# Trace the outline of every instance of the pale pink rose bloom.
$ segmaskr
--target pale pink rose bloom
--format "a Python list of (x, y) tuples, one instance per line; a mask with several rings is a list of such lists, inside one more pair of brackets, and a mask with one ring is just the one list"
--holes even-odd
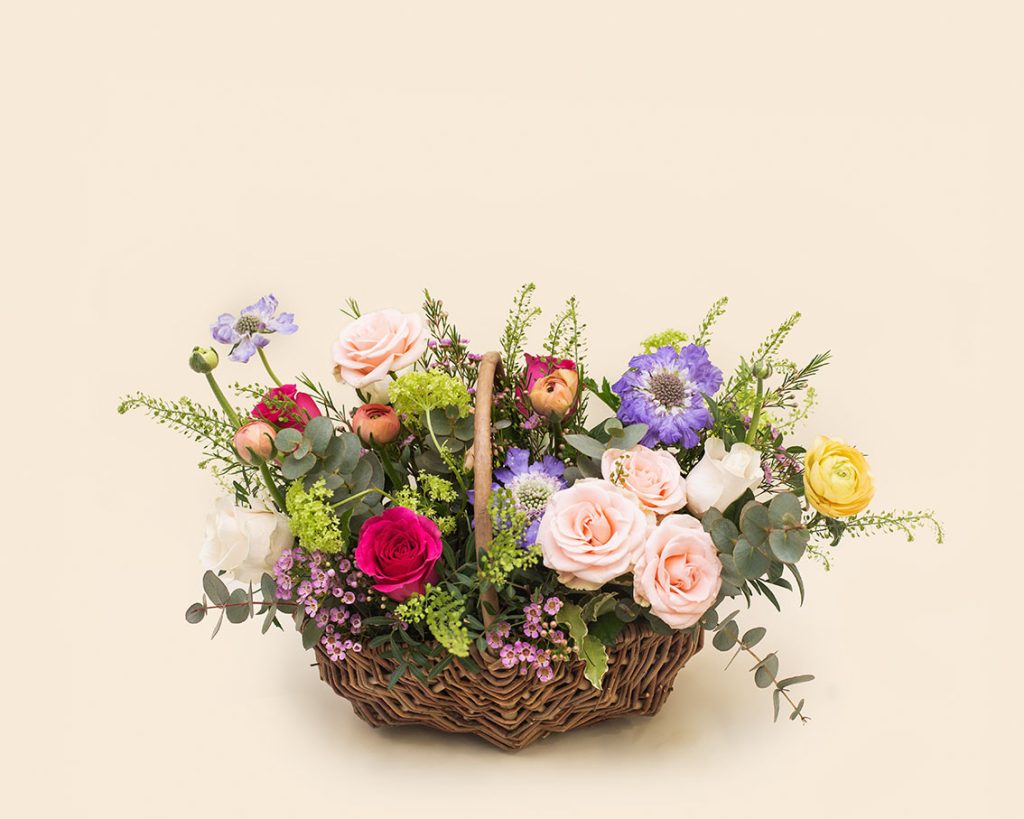
[(630, 450), (608, 449), (602, 458), (602, 474), (605, 479), (634, 493), (644, 507), (661, 516), (671, 514), (686, 505), (685, 483), (678, 463), (672, 454), (663, 450), (654, 450), (638, 444)]
[(644, 511), (635, 495), (601, 479), (579, 480), (570, 488), (555, 493), (550, 500), (541, 522), (538, 537), (545, 565), (557, 572), (561, 583), (574, 589), (597, 589), (605, 583), (630, 571), (654, 522), (654, 515)]
[(420, 316), (413, 314), (403, 314), (393, 308), (363, 315), (343, 329), (338, 340), (333, 346), (334, 370), (339, 379), (358, 389), (380, 381), (390, 373), (412, 365), (424, 353), (427, 343), (427, 331)]
[(683, 629), (693, 626), (714, 603), (720, 590), (722, 566), (711, 538), (703, 529), (700, 522), (691, 515), (668, 515), (650, 534), (637, 561), (634, 572), (634, 598), (640, 604), (650, 606), (651, 612), (672, 628)]

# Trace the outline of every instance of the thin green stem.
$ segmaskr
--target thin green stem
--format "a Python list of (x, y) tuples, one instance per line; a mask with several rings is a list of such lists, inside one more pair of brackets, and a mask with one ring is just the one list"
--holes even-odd
[[(236, 429), (241, 426), (241, 422), (237, 414), (228, 401), (211, 372), (205, 374), (210, 387), (222, 408), (227, 415), (232, 424)], [(265, 461), (260, 460), (259, 469), (264, 482), (270, 494), (280, 511), (284, 512), (286, 508), (285, 499), (275, 482)]]
[(442, 446), (437, 438), (431, 422), (429, 409), (424, 414), (428, 430), (432, 441), (440, 456), (447, 464), (451, 470), (464, 495), (467, 490), (459, 465), (454, 459), (446, 447)]
[(241, 426), (241, 422), (233, 407), (231, 406), (212, 373), (208, 371), (205, 375), (210, 387), (223, 410), (233, 425), (236, 429)]
[(258, 354), (268, 374), (277, 386), (281, 386), (283, 384), (271, 367), (263, 348), (257, 348)]
[(361, 498), (371, 493), (376, 492), (389, 500), (393, 503), (397, 505), (395, 498), (383, 490), (375, 487), (371, 487), (356, 494), (350, 496), (335, 504), (331, 504), (331, 508), (336, 509), (344, 505)]
[(763, 391), (763, 377), (757, 377), (756, 394), (750, 425), (745, 437), (745, 443), (749, 445), (753, 444), (755, 440), (757, 432), (764, 398)]

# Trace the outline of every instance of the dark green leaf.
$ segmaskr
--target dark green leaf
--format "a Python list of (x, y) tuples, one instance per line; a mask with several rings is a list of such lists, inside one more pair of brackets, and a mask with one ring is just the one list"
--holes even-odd
[(615, 594), (606, 592), (591, 597), (583, 607), (581, 615), (583, 620), (587, 622), (595, 620), (602, 615), (614, 608), (615, 604)]
[(716, 632), (712, 642), (715, 648), (721, 651), (728, 651), (736, 644), (738, 637), (738, 625), (733, 621), (729, 621)]
[(185, 615), (186, 621), (191, 624), (198, 624), (205, 618), (206, 612), (206, 607), (201, 603), (194, 603), (187, 608)]

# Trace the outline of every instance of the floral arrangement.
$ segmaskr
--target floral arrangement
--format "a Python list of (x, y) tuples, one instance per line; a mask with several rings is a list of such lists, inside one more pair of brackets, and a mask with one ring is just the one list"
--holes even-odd
[(517, 292), (501, 340), (503, 371), (491, 407), (494, 479), (486, 510), (494, 536), (489, 549), (478, 557), (474, 542), (473, 442), (477, 376), (483, 358), (455, 328), (442, 302), (426, 294), (421, 315), (387, 309), (364, 314), (353, 300), (343, 312), (351, 319), (333, 345), (334, 376), (355, 391), (355, 409), (337, 404), (328, 388), (306, 376), (284, 384), (271, 367), (265, 350), (275, 337), (294, 334), (299, 327), (272, 295), (212, 323), (211, 338), (239, 365), (258, 357), (268, 382), (231, 384), (232, 402), (214, 375), (221, 363), (217, 348), (196, 347), (188, 363), (206, 380), (217, 404), (129, 395), (118, 411), (140, 409), (203, 446), (202, 463), (226, 492), (213, 506), (201, 551), (203, 597), (184, 614), (192, 624), (217, 611), (216, 627), (260, 617), (264, 634), (291, 616), (306, 648), (318, 647), (335, 663), (366, 649), (380, 650), (395, 664), (390, 684), (409, 674), (424, 684), (452, 661), (477, 674), (484, 654), (545, 685), (560, 663), (583, 662), (589, 683), (600, 689), (617, 636), (632, 622), (658, 633), (707, 630), (716, 649), (751, 655), (754, 683), (773, 692), (775, 719), (784, 700), (793, 719), (807, 719), (791, 690), (813, 676), (780, 674), (778, 655), (757, 648), (767, 633), (761, 626), (741, 629), (730, 601), (764, 597), (777, 609), (785, 593), (805, 597), (800, 560), (816, 559), (827, 567), (840, 540), (877, 530), (913, 533), (926, 523), (942, 534), (931, 512), (868, 512), (875, 481), (863, 453), (840, 440), (819, 435), (808, 449), (785, 440), (809, 415), (817, 399), (810, 379), (830, 361), (826, 351), (801, 366), (780, 356), (780, 347), (801, 316), (792, 314), (727, 379), (710, 354), (712, 331), (728, 302), (718, 300), (692, 333), (669, 329), (645, 339), (614, 382), (589, 375), (584, 332), (575, 298), (554, 318), (540, 350), (526, 351), (528, 332), (539, 316), (530, 284)]

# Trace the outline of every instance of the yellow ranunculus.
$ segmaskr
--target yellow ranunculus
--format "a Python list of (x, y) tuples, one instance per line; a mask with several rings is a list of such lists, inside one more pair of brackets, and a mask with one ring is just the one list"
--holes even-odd
[(874, 495), (874, 482), (868, 464), (861, 452), (837, 439), (819, 436), (805, 456), (804, 486), (807, 500), (817, 510), (828, 517), (839, 518), (856, 514), (866, 508)]

